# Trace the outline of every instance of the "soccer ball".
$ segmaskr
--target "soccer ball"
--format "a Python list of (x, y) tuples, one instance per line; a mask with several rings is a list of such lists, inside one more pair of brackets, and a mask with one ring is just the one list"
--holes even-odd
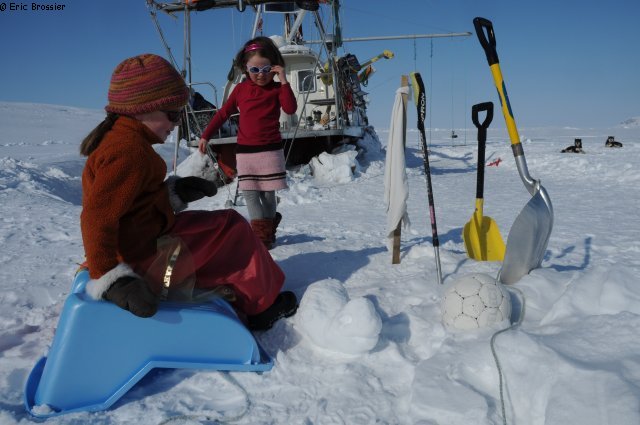
[(441, 306), (443, 322), (447, 327), (464, 330), (486, 327), (510, 318), (511, 314), (511, 304), (509, 292), (490, 275), (482, 273), (471, 273), (463, 276), (456, 280), (445, 292)]

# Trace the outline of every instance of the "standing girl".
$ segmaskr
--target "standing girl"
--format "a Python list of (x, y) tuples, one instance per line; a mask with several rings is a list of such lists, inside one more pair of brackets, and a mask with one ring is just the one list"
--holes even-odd
[[(199, 151), (204, 154), (209, 139), (231, 115), (240, 112), (239, 130), (237, 135), (236, 158), (239, 189), (242, 191), (247, 204), (252, 229), (269, 250), (274, 244), (276, 230), (282, 216), (276, 212), (277, 204), (275, 191), (287, 187), (286, 180), (285, 161), (282, 138), (279, 129), (280, 110), (292, 115), (297, 109), (296, 99), (286, 77), (283, 58), (279, 50), (272, 40), (266, 37), (257, 37), (247, 42), (237, 54), (234, 63), (247, 78), (236, 86), (226, 102), (216, 113), (199, 140)], [(272, 80), (277, 73), (279, 82)]]

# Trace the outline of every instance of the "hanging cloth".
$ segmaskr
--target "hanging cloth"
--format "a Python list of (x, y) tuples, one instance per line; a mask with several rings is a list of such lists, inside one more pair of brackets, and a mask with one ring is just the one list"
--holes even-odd
[(409, 87), (401, 87), (396, 90), (396, 94), (391, 117), (391, 122), (386, 153), (384, 184), (384, 200), (387, 211), (387, 247), (391, 252), (393, 241), (393, 232), (401, 221), (405, 229), (409, 230), (410, 222), (407, 211), (407, 201), (409, 193), (405, 161), (405, 145), (406, 107), (403, 102), (402, 95), (410, 95)]

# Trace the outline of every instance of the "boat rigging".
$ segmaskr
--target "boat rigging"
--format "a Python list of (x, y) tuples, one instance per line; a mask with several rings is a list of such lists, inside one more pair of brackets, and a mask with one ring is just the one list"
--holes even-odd
[[(298, 103), (298, 110), (293, 115), (281, 114), (280, 125), (288, 165), (306, 163), (314, 156), (344, 144), (355, 143), (365, 135), (369, 127), (367, 112), (367, 93), (362, 89), (374, 71), (372, 64), (378, 60), (394, 58), (393, 52), (386, 50), (374, 57), (361, 63), (353, 53), (337, 53), (345, 41), (368, 41), (471, 36), (470, 32), (440, 34), (420, 34), (374, 37), (343, 38), (339, 16), (340, 0), (185, 0), (169, 2), (146, 0), (152, 18), (170, 58), (182, 73), (194, 96), (186, 111), (186, 116), (180, 138), (186, 139), (188, 146), (195, 147), (204, 128), (216, 111), (218, 92), (212, 83), (196, 83), (192, 81), (191, 59), (191, 13), (226, 8), (235, 8), (241, 12), (251, 9), (255, 14), (250, 38), (260, 35), (264, 18), (278, 14), (285, 22), (283, 34), (271, 36), (284, 57), (287, 76)], [(238, 121), (241, 117), (231, 120), (209, 141), (210, 157), (219, 163), (227, 178), (232, 180), (235, 163), (234, 154)], [(160, 27), (156, 11), (161, 11), (173, 16), (184, 13), (184, 50), (183, 67), (178, 67)], [(232, 90), (244, 77), (241, 71), (232, 66), (223, 91), (221, 105), (225, 102)], [(311, 19), (320, 37), (316, 40), (304, 40), (301, 28), (304, 19)], [(214, 89), (214, 103), (207, 102), (196, 92), (195, 86), (206, 84)], [(328, 18), (324, 20), (319, 12), (320, 7), (329, 9)], [(331, 23), (331, 32), (327, 31), (325, 21)]]

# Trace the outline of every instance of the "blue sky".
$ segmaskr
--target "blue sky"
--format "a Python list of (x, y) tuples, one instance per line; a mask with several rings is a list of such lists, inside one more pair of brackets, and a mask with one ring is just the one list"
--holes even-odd
[[(473, 17), (482, 16), (493, 22), (502, 71), (518, 126), (611, 127), (628, 118), (640, 116), (640, 24), (640, 2), (636, 0), (582, 1), (575, 0), (526, 2), (477, 0), (342, 0), (343, 37), (357, 37), (473, 31)], [(99, 109), (106, 105), (106, 94), (112, 69), (124, 58), (146, 52), (166, 55), (143, 0), (60, 0), (66, 7), (61, 11), (33, 12), (27, 2), (28, 11), (9, 11), (10, 2), (0, 1), (8, 7), (0, 13), (0, 100), (45, 103)], [(427, 86), (429, 102), (429, 125), (441, 128), (472, 127), (470, 113), (472, 104), (487, 101), (499, 102), (487, 62), (476, 36), (460, 39), (427, 39), (346, 43), (345, 47), (362, 61), (387, 49), (395, 52), (395, 58), (376, 62), (376, 71), (365, 90), (370, 93), (369, 113), (371, 122), (377, 127), (388, 127), (394, 95), (402, 74), (420, 71)], [(240, 13), (232, 9), (194, 13), (192, 49), (194, 81), (210, 81), (222, 91), (232, 56), (249, 35), (253, 17), (251, 12)], [(175, 55), (182, 64), (182, 20), (161, 16), (161, 23)], [(491, 127), (505, 127), (499, 114)], [(307, 25), (302, 29), (313, 39), (313, 26)], [(278, 32), (276, 27), (266, 27), (265, 36)], [(213, 96), (203, 89), (205, 97)]]

